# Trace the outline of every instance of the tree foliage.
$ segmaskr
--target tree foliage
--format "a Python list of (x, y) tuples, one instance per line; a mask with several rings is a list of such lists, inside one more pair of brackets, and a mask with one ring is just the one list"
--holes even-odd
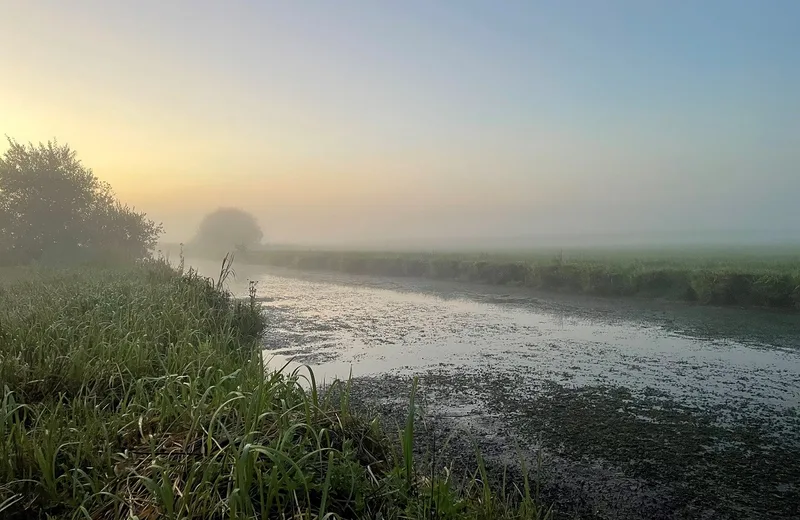
[(252, 214), (237, 208), (220, 208), (205, 216), (201, 222), (193, 242), (194, 247), (208, 251), (231, 251), (235, 249), (247, 249), (260, 245), (263, 237), (263, 233), (257, 220)]
[(65, 258), (142, 258), (149, 255), (162, 231), (161, 227), (139, 212), (117, 200), (110, 186), (96, 177), (91, 170), (83, 165), (69, 146), (54, 142), (22, 145), (9, 138), (9, 147), (0, 159), (0, 259), (6, 263), (26, 263), (47, 258), (58, 260)]

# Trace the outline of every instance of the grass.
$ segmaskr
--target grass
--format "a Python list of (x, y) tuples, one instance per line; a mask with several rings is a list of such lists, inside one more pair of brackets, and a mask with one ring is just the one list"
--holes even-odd
[(665, 250), (573, 251), (472, 253), (375, 252), (341, 251), (292, 250), (249, 251), (242, 257), (246, 262), (309, 270), (324, 270), (348, 273), (388, 276), (408, 276), (528, 287), (536, 289), (602, 296), (635, 296), (677, 299), (705, 304), (800, 309), (800, 252), (793, 250), (760, 252), (748, 249), (730, 250), (697, 250), (685, 251)]
[(235, 300), (221, 288), (231, 266), (225, 262), (217, 282), (154, 261), (123, 268), (57, 270), (27, 269), (0, 286), (0, 518), (6, 519), (247, 519), (264, 518), (329, 519), (339, 518), (538, 519), (551, 514), (539, 506), (528, 485), (499, 489), (490, 486), (483, 467), (457, 481), (445, 467), (417, 468), (413, 456), (415, 409), (413, 385), (407, 424), (397, 437), (387, 434), (380, 423), (350, 411), (346, 384), (318, 389), (312, 373), (265, 373), (258, 344), (267, 325), (255, 298)]

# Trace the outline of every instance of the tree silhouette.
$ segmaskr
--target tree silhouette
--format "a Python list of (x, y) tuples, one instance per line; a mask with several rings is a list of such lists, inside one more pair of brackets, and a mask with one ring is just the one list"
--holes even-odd
[(8, 137), (9, 148), (0, 159), (0, 261), (4, 263), (26, 263), (47, 257), (57, 260), (72, 258), (142, 258), (148, 256), (162, 231), (161, 226), (116, 199), (110, 186), (96, 178), (91, 169), (83, 166), (71, 148), (53, 141), (35, 146), (31, 143), (23, 145)]
[(256, 218), (251, 214), (238, 208), (220, 208), (205, 216), (201, 222), (192, 244), (195, 248), (208, 252), (223, 252), (247, 249), (260, 245), (263, 237), (263, 233)]

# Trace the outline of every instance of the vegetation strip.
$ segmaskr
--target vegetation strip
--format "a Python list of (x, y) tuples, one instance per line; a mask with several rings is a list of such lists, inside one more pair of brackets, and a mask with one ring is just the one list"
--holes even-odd
[(276, 250), (266, 251), (241, 251), (237, 257), (244, 262), (305, 270), (323, 270), (357, 274), (385, 276), (405, 276), (528, 287), (536, 289), (602, 296), (635, 296), (672, 298), (704, 304), (753, 306), (800, 310), (800, 258), (797, 254), (777, 255), (773, 258), (728, 257), (727, 261), (699, 256), (632, 256), (620, 254), (605, 256), (597, 252), (587, 255), (562, 256), (531, 255), (416, 253), (296, 250)]

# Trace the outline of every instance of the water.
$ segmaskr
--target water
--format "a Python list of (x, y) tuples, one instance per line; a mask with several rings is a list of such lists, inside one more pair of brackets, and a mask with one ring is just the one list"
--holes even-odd
[(591, 508), (606, 507), (615, 518), (666, 517), (707, 518), (800, 516), (800, 468), (786, 462), (800, 458), (800, 318), (796, 315), (629, 300), (608, 300), (533, 294), (525, 290), (417, 280), (297, 273), (244, 266), (230, 288), (245, 295), (247, 279), (257, 280), (261, 303), (270, 321), (263, 352), (270, 368), (303, 373), (308, 364), (318, 381), (354, 378), (364, 397), (392, 404), (404, 413), (409, 380), (414, 374), (422, 377), (428, 411), (498, 417), (498, 421), (467, 422), (466, 427), (479, 430), (483, 443), (496, 441), (496, 454), (508, 458), (508, 438), (534, 444), (540, 440), (551, 452), (547, 465), (557, 469), (558, 497), (571, 492)]
[(528, 378), (551, 380), (568, 386), (620, 385), (639, 393), (651, 388), (695, 405), (764, 406), (784, 410), (800, 406), (800, 350), (761, 343), (757, 341), (697, 338), (635, 318), (611, 321), (585, 313), (572, 315), (561, 310), (555, 312), (536, 306), (505, 305), (438, 295), (264, 274), (259, 277), (259, 290), (269, 297), (262, 303), (274, 322), (265, 344), (269, 365), (278, 369), (289, 363), (290, 370), (304, 363), (312, 367), (318, 380), (376, 375), (385, 373), (410, 374), (433, 368), (460, 371), (478, 368), (501, 372), (523, 368)]

